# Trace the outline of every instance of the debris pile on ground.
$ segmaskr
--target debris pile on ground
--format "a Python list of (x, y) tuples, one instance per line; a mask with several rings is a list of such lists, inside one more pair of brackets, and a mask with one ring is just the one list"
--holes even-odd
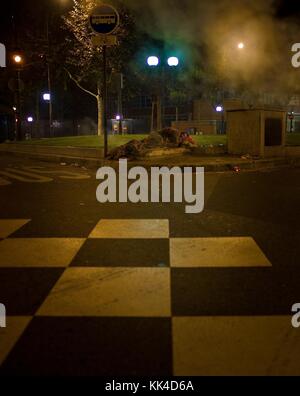
[(122, 158), (135, 159), (143, 155), (145, 148), (144, 142), (139, 140), (132, 140), (126, 144), (116, 148), (112, 150), (109, 154), (108, 159), (113, 160), (118, 160)]
[(180, 141), (180, 137), (181, 133), (176, 129), (172, 128), (168, 127), (170, 128), (164, 128), (163, 130), (159, 131), (159, 133), (161, 136), (165, 144), (169, 144), (178, 145)]
[(146, 138), (142, 140), (133, 140), (124, 145), (123, 145), (112, 150), (109, 154), (108, 159), (113, 160), (118, 160), (122, 158), (132, 159), (136, 159), (143, 156), (150, 150), (157, 148), (175, 148), (183, 145), (180, 139), (181, 133), (177, 129), (171, 128), (165, 128), (158, 132), (153, 132)]
[(235, 173), (240, 173), (241, 172), (241, 168), (239, 166), (235, 166), (234, 165), (233, 170)]
[(196, 143), (191, 136), (187, 133), (181, 133), (179, 137), (179, 147), (192, 148), (198, 147)]

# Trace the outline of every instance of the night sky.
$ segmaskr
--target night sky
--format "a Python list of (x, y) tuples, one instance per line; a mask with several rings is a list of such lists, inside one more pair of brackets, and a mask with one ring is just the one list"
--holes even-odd
[[(62, 14), (72, 4), (71, 0), (11, 0), (7, 2), (1, 2), (0, 25), (0, 39), (4, 42), (8, 43), (8, 45), (13, 42), (12, 38), (14, 34), (13, 31), (12, 14), (14, 18), (16, 29), (23, 24), (30, 24), (32, 19), (42, 19), (49, 11), (53, 14)], [(274, 0), (274, 7), (277, 11), (276, 12), (278, 18), (292, 18), (300, 21), (300, 2), (297, 0)], [(191, 5), (198, 2), (200, 0), (186, 0), (189, 5)], [(222, 0), (216, 0), (214, 4), (222, 4)], [(148, 4), (148, 0), (139, 0), (140, 5), (144, 1)], [(299, 30), (299, 41), (300, 39), (300, 28)], [(201, 1), (204, 3), (207, 1), (203, 0)], [(163, 5), (164, 0), (161, 0)], [(263, 5), (264, 0), (261, 0)]]

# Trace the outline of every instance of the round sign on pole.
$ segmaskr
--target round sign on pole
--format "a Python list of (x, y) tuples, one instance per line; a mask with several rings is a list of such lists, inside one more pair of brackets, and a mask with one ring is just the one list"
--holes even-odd
[(113, 6), (104, 4), (103, 5), (97, 6), (92, 12), (89, 18), (90, 23), (91, 27), (96, 34), (108, 35), (114, 33), (119, 26), (120, 20), (119, 14)]

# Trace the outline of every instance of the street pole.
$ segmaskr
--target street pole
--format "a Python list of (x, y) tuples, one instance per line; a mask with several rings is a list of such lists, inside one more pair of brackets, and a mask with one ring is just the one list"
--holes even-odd
[(22, 118), (21, 111), (21, 85), (20, 70), (17, 70), (17, 103), (16, 120), (17, 118), (16, 127), (16, 137), (18, 141), (22, 140), (22, 130), (21, 123), (22, 121), (21, 116)]
[(98, 47), (102, 47), (103, 63), (103, 90), (102, 94), (103, 100), (103, 118), (104, 140), (104, 158), (107, 158), (108, 154), (108, 121), (107, 117), (108, 109), (107, 98), (108, 100), (107, 85), (107, 46), (113, 46), (118, 44), (116, 35), (113, 35), (118, 29), (120, 22), (120, 16), (117, 10), (112, 6), (108, 4), (100, 4), (93, 9), (89, 15), (89, 22), (91, 29), (98, 35), (92, 39), (93, 45)]
[(48, 86), (48, 91), (50, 95), (49, 106), (49, 125), (50, 137), (52, 137), (53, 121), (53, 114), (52, 97), (52, 92), (50, 68), (49, 61), (47, 64)]
[(160, 91), (159, 110), (159, 120), (158, 118), (159, 130), (161, 130), (164, 126), (165, 128), (165, 106), (166, 86), (166, 72), (165, 67), (166, 66), (162, 65), (161, 70), (161, 76)]
[(157, 98), (157, 131), (161, 130), (163, 125), (162, 120), (162, 96), (160, 93)]
[(122, 99), (123, 81), (123, 75), (124, 74), (120, 73), (120, 77), (118, 93), (118, 114), (120, 117), (118, 128), (119, 130), (119, 135), (123, 135), (122, 121), (123, 117), (123, 108)]
[(53, 115), (52, 96), (52, 92), (51, 75), (49, 58), (50, 56), (50, 44), (49, 25), (49, 15), (47, 15), (46, 31), (47, 47), (47, 52), (48, 50), (47, 57), (47, 75), (48, 87), (48, 91), (50, 95), (49, 104), (49, 131), (50, 137), (52, 137), (53, 121)]
[(179, 120), (179, 108), (177, 105), (175, 109), (176, 117), (175, 119), (177, 123)]
[(40, 89), (38, 89), (36, 93), (36, 120), (35, 137), (41, 138), (40, 137)]
[(103, 47), (103, 114), (104, 140), (104, 158), (107, 158), (108, 154), (108, 140), (107, 119), (107, 53), (106, 52), (107, 48), (105, 44)]
[(221, 134), (224, 135), (225, 133), (225, 121), (224, 112), (225, 110), (223, 109), (222, 113), (221, 128)]

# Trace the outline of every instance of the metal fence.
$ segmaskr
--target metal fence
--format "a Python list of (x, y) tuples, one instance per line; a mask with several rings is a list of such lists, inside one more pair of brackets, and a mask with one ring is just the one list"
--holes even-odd
[[(97, 125), (95, 121), (89, 118), (85, 118), (77, 121), (68, 120), (60, 121), (57, 120), (53, 121), (52, 128), (50, 128), (49, 122), (43, 120), (30, 122), (26, 121), (22, 123), (22, 133), (25, 138), (48, 138), (57, 137), (80, 136), (97, 135)], [(123, 134), (140, 134), (149, 133), (150, 129), (150, 119), (126, 119), (121, 121), (115, 120), (108, 120), (108, 130), (110, 134), (116, 134), (122, 131)]]

